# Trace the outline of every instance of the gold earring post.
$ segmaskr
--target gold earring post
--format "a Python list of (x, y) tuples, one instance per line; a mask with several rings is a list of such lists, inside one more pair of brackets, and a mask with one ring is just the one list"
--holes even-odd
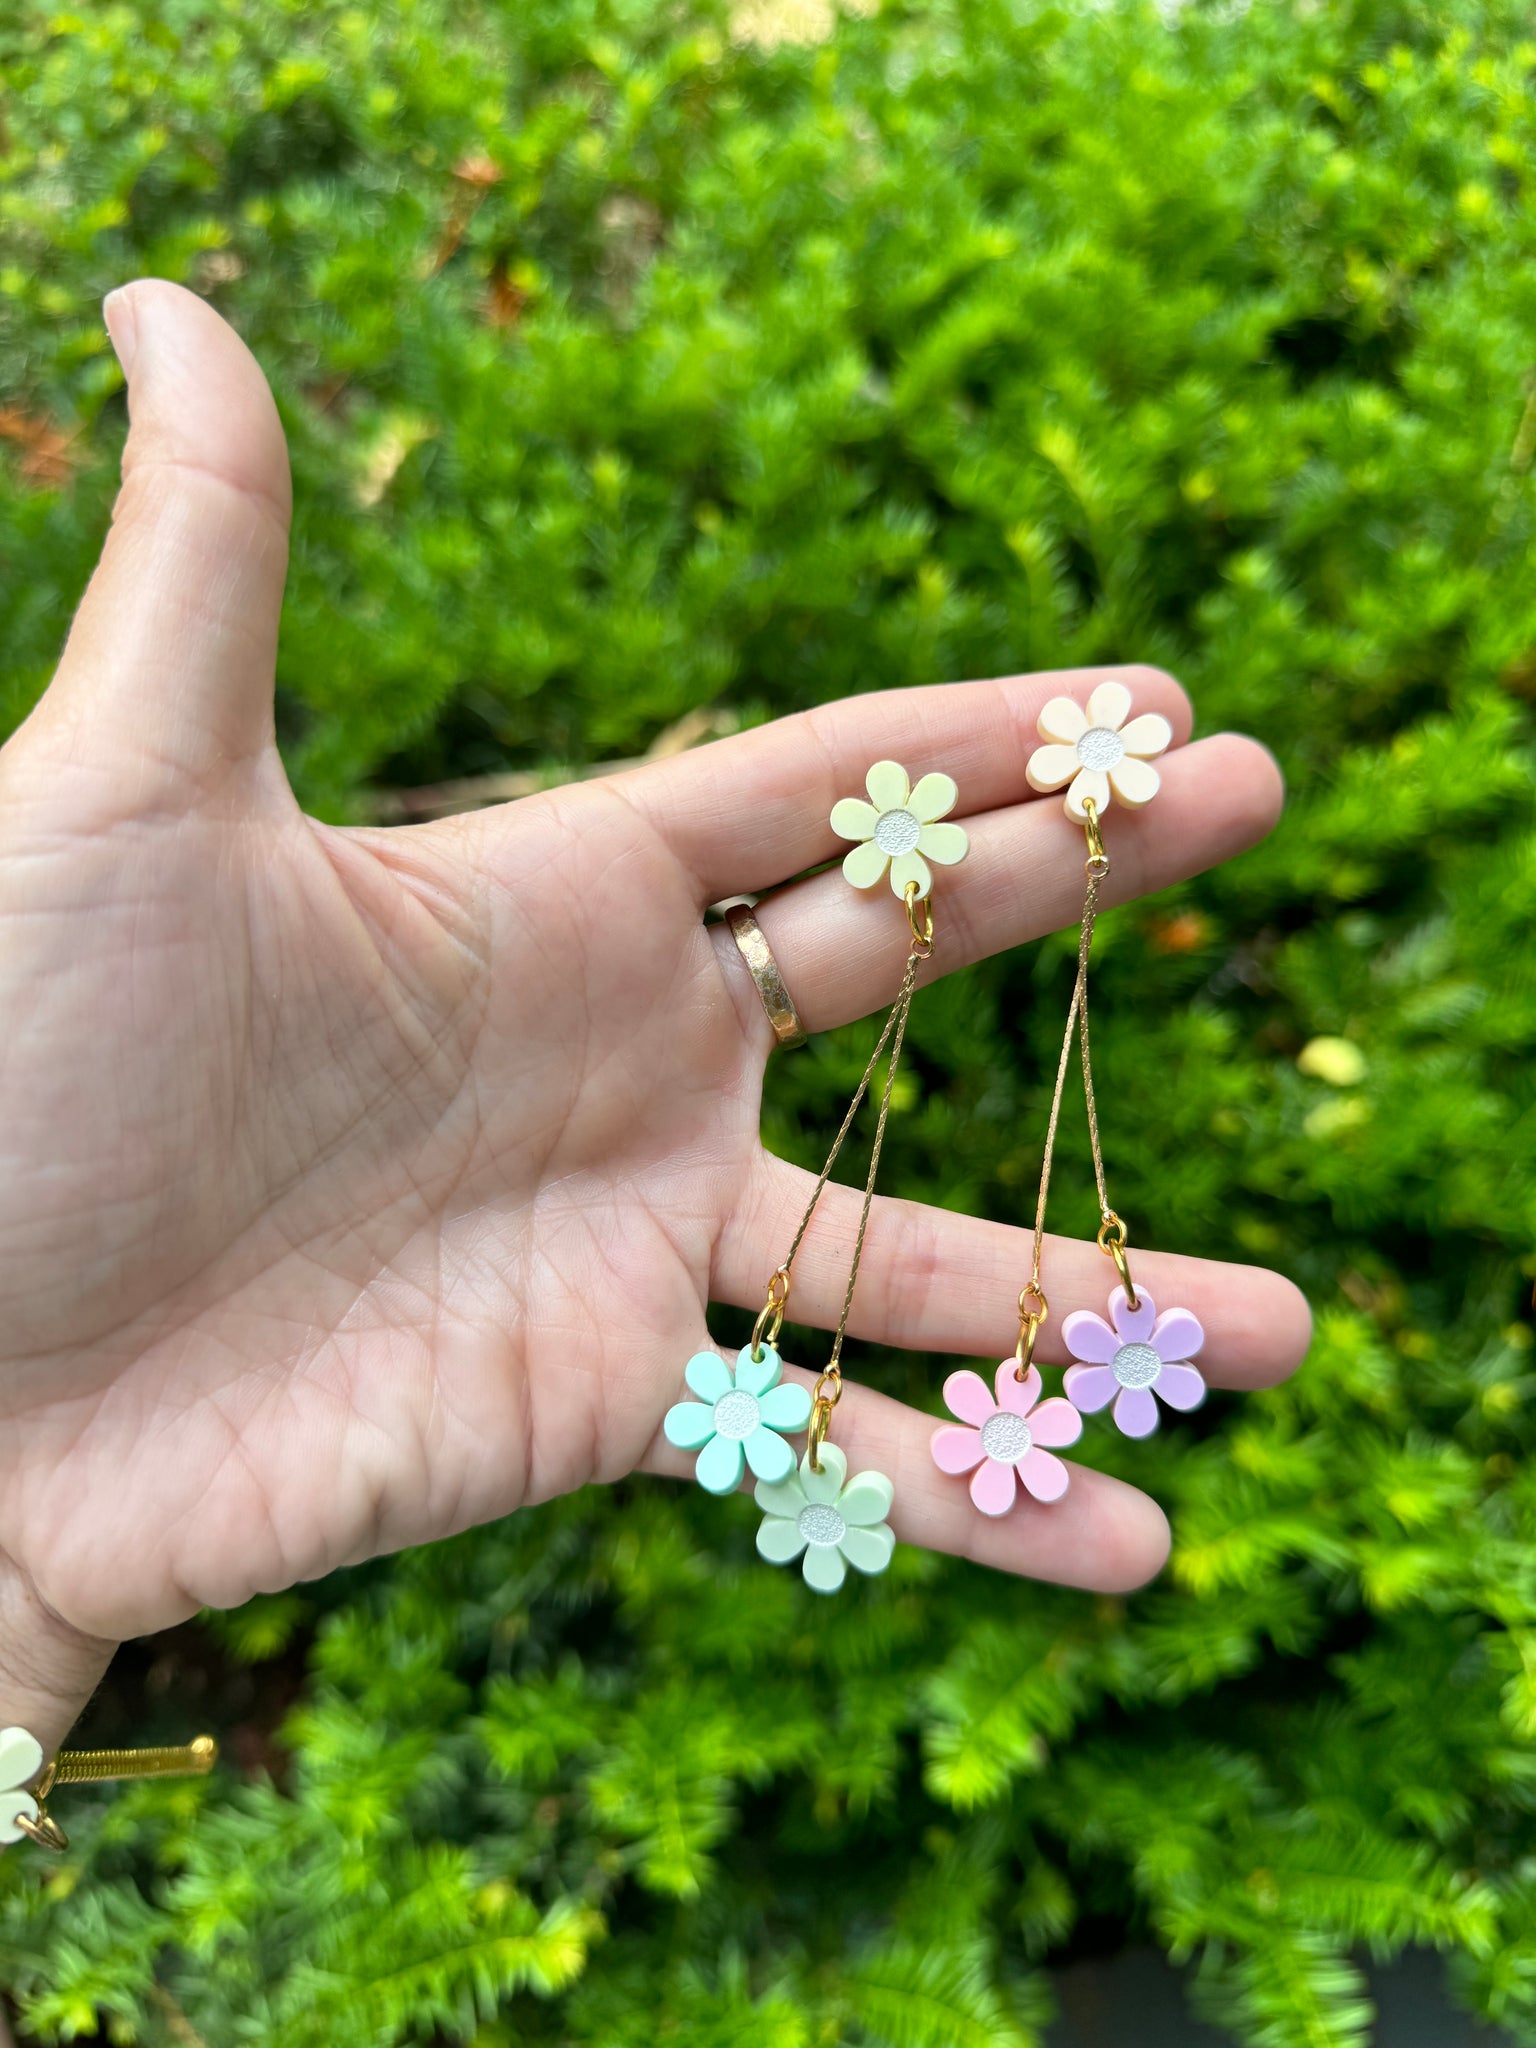
[(60, 1853), (68, 1848), (68, 1837), (46, 1810), (47, 1798), (61, 1785), (118, 1781), (163, 1776), (203, 1776), (211, 1771), (218, 1757), (218, 1745), (212, 1736), (202, 1734), (186, 1744), (128, 1749), (61, 1750), (44, 1770), (31, 1794), (38, 1808), (36, 1819), (19, 1814), (14, 1822), (34, 1843)]

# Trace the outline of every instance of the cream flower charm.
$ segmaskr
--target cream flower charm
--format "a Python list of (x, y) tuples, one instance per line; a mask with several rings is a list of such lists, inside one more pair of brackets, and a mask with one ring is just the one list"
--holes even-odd
[(16, 1824), (18, 1816), (36, 1822), (39, 1806), (33, 1795), (22, 1788), (41, 1771), (44, 1759), (41, 1745), (29, 1732), (17, 1725), (0, 1728), (0, 1844), (10, 1844), (22, 1840), (25, 1830)]
[(1145, 805), (1159, 792), (1160, 777), (1150, 760), (1164, 753), (1172, 741), (1172, 728), (1164, 717), (1148, 712), (1128, 721), (1132, 703), (1130, 691), (1118, 681), (1105, 681), (1091, 693), (1086, 711), (1065, 695), (1049, 700), (1037, 718), (1038, 731), (1047, 744), (1035, 750), (1026, 766), (1026, 779), (1035, 790), (1048, 793), (1069, 784), (1064, 804), (1068, 816), (1078, 824), (1086, 823), (1086, 801), (1091, 800), (1101, 818), (1113, 795), (1130, 808)]
[(809, 1392), (798, 1384), (781, 1384), (782, 1364), (776, 1349), (764, 1343), (756, 1360), (750, 1344), (740, 1350), (734, 1370), (713, 1351), (700, 1352), (688, 1361), (684, 1379), (698, 1399), (675, 1404), (664, 1417), (663, 1430), (668, 1441), (679, 1448), (699, 1451), (695, 1475), (705, 1490), (725, 1495), (739, 1486), (745, 1465), (761, 1480), (786, 1480), (794, 1473), (794, 1454), (779, 1432), (796, 1432), (808, 1426), (812, 1404)]
[(833, 808), (829, 822), (841, 838), (859, 841), (842, 861), (844, 877), (857, 888), (877, 885), (889, 867), (891, 887), (898, 898), (905, 898), (908, 887), (915, 883), (919, 897), (929, 897), (933, 885), (929, 862), (951, 866), (967, 856), (969, 837), (959, 825), (941, 822), (958, 801), (958, 788), (952, 778), (941, 773), (928, 773), (913, 787), (904, 768), (892, 761), (879, 761), (870, 768), (865, 782), (870, 802), (855, 798), (843, 798)]
[(765, 1515), (756, 1539), (760, 1556), (772, 1563), (790, 1563), (803, 1554), (802, 1574), (806, 1584), (818, 1592), (835, 1593), (844, 1582), (848, 1563), (870, 1576), (886, 1570), (896, 1542), (886, 1519), (893, 1497), (892, 1481), (873, 1469), (848, 1480), (846, 1455), (837, 1446), (824, 1442), (819, 1453), (821, 1472), (811, 1471), (809, 1451), (801, 1460), (798, 1472), (779, 1482), (759, 1482), (753, 1496)]

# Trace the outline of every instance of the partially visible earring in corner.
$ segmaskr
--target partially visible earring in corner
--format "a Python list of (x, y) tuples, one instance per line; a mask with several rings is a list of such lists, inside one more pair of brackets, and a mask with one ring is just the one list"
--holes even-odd
[(211, 1771), (219, 1755), (214, 1738), (203, 1734), (184, 1745), (94, 1750), (61, 1750), (45, 1765), (43, 1747), (27, 1729), (14, 1725), (0, 1728), (0, 1847), (27, 1838), (36, 1845), (60, 1853), (69, 1849), (68, 1837), (47, 1810), (51, 1792), (60, 1785), (117, 1781), (154, 1776), (201, 1776)]

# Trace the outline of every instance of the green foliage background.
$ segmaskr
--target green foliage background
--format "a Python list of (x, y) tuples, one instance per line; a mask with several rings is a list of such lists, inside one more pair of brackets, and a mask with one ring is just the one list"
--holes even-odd
[[(1142, 1478), (1172, 1511), (1177, 1549), (1163, 1581), (1128, 1604), (1058, 1593), (914, 1553), (831, 1608), (752, 1559), (753, 1511), (650, 1484), (583, 1496), (188, 1630), (126, 1662), (101, 1729), (212, 1722), (236, 1765), (207, 1784), (71, 1797), (75, 1854), (0, 1868), (0, 1951), (25, 2038), (368, 2047), (393, 2041), (1016, 2048), (1040, 2038), (1043, 1956), (1147, 1931), (1191, 1968), (1194, 1998), (1248, 2048), (1353, 2048), (1371, 2038), (1360, 1957), (1436, 1944), (1469, 2004), (1536, 2042), (1536, 1523), (1529, 1307), (1536, 1201), (1533, 773), (1536, 45), (1516, 0), (1065, 9), (1030, 0), (901, 0), (835, 25), (808, 0), (758, 0), (733, 22), (705, 0), (149, 0), (58, 14), (22, 0), (0, 24), (0, 638), (7, 723), (41, 690), (105, 524), (124, 413), (96, 302), (141, 271), (191, 281), (240, 325), (270, 372), (292, 441), (299, 512), (280, 672), (282, 733), (300, 794), (329, 817), (368, 815), (381, 790), (507, 767), (556, 776), (638, 751), (701, 706), (748, 720), (878, 685), (1099, 660), (1161, 661), (1191, 685), (1204, 727), (1243, 726), (1281, 755), (1293, 800), (1273, 841), (1229, 870), (1105, 924), (1096, 1041), (1117, 1192), (1145, 1240), (1293, 1271), (1319, 1313), (1315, 1353), (1295, 1383), (1132, 1449), (1095, 1430), (1089, 1455)], [(886, 1185), (1007, 1218), (1029, 1202), (1071, 938), (955, 978), (919, 1004)], [(770, 1140), (809, 1160), (861, 1066), (870, 1032), (851, 1029), (773, 1068)], [(863, 1353), (854, 1369), (931, 1405), (937, 1362)], [(1070, 1146), (1058, 1221), (1089, 1225), (1089, 1181)]]

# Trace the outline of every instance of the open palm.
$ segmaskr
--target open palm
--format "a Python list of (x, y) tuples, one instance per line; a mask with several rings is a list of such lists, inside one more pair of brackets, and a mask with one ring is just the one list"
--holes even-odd
[[(118, 1640), (639, 1467), (687, 1470), (658, 1432), (713, 1298), (754, 1308), (806, 1202), (808, 1178), (760, 1149), (757, 1108), (770, 1033), (740, 958), (703, 908), (729, 894), (779, 889), (759, 914), (808, 1027), (825, 1028), (888, 1004), (905, 959), (904, 913), (888, 891), (858, 897), (835, 871), (777, 887), (840, 850), (826, 817), (881, 755), (955, 775), (975, 850), (938, 901), (940, 972), (1071, 921), (1083, 858), (1055, 803), (1030, 799), (1023, 772), (1041, 702), (1094, 677), (1027, 677), (859, 698), (632, 772), (437, 825), (336, 831), (299, 812), (274, 746), (271, 696), (289, 500), (284, 442), (261, 373), (229, 328), (177, 287), (141, 283), (113, 301), (112, 328), (129, 370), (132, 427), (115, 525), (52, 688), (0, 757), (0, 1715), (57, 1740)], [(1088, 1470), (1061, 1504), (985, 1523), (927, 1457), (931, 1419), (852, 1386), (838, 1416), (839, 1441), (895, 1478), (897, 1535), (1076, 1584), (1129, 1587), (1162, 1563), (1167, 1528), (1150, 1500)], [(1010, 1349), (1028, 1239), (1010, 1228), (887, 1200), (876, 1207), (851, 1329), (857, 1337), (978, 1355)], [(1171, 753), (1159, 804), (1116, 822), (1110, 900), (1162, 885), (1240, 850), (1273, 822), (1279, 781), (1261, 748), (1226, 736)], [(1136, 1270), (1207, 1323), (1210, 1376), (1232, 1386), (1277, 1379), (1305, 1348), (1306, 1309), (1277, 1276), (1146, 1254)], [(841, 1303), (858, 1197), (831, 1188), (795, 1269), (795, 1319), (830, 1327)], [(1057, 1309), (1100, 1303), (1107, 1273), (1092, 1245), (1051, 1249)], [(1170, 678), (1138, 671), (1137, 702), (1189, 732), (1188, 704)]]

